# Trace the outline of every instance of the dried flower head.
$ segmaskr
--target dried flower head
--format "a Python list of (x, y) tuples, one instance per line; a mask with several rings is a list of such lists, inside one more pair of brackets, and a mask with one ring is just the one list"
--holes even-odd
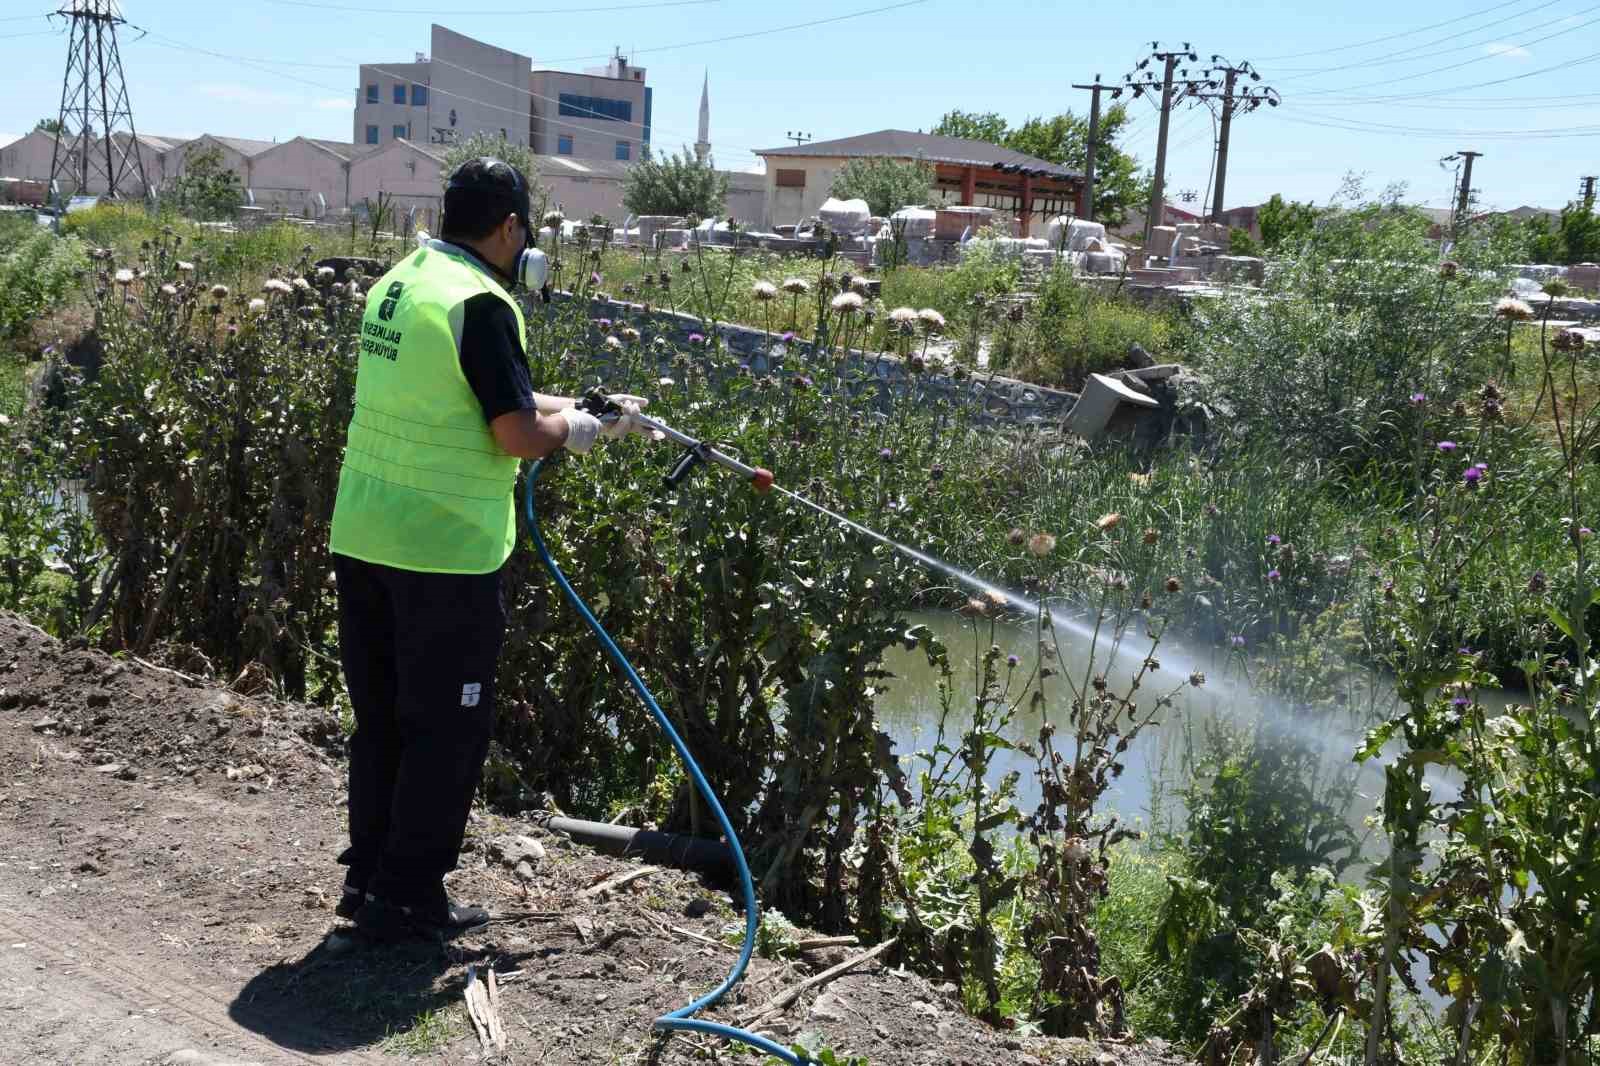
[(1114, 529), (1120, 524), (1123, 519), (1123, 514), (1113, 512), (1101, 516), (1095, 523), (1097, 529), (1102, 532), (1107, 532)]
[(252, 315), (256, 315), (264, 312), (266, 308), (266, 299), (259, 297), (249, 299), (247, 306), (247, 312)]
[(803, 295), (810, 291), (809, 281), (798, 277), (788, 277), (782, 282), (781, 287), (785, 292), (797, 295)]
[(1143, 532), (1142, 537), (1143, 544), (1148, 545), (1154, 545), (1158, 543), (1160, 538), (1159, 531), (1153, 527), (1146, 527)]
[(613, 334), (605, 337), (603, 341), (604, 346), (609, 350), (615, 351), (622, 349), (622, 342), (620, 338)]
[(559, 211), (552, 210), (545, 213), (542, 220), (542, 225), (550, 228), (557, 231), (565, 220), (563, 213)]
[(1459, 271), (1459, 264), (1453, 261), (1445, 261), (1440, 264), (1439, 273), (1441, 278), (1449, 279), (1456, 277)]
[(336, 278), (336, 272), (334, 268), (330, 266), (322, 266), (317, 268), (316, 277), (319, 284), (324, 284), (331, 283)]
[(865, 296), (870, 293), (870, 283), (868, 279), (862, 276), (855, 276), (850, 279), (850, 289)]
[(1584, 351), (1586, 341), (1584, 335), (1577, 330), (1568, 328), (1560, 331), (1553, 337), (1552, 346), (1559, 351), (1575, 353)]
[(638, 329), (630, 326), (628, 327), (623, 327), (619, 332), (622, 339), (629, 343), (637, 343), (640, 339), (641, 335)]
[(134, 272), (130, 269), (126, 268), (121, 268), (116, 271), (113, 279), (115, 283), (121, 286), (130, 286), (135, 279)]
[(852, 314), (858, 311), (863, 307), (864, 301), (860, 294), (852, 292), (843, 292), (833, 297), (830, 303), (832, 310), (845, 314)]
[(1169, 576), (1164, 582), (1165, 591), (1169, 593), (1176, 593), (1182, 591), (1182, 584), (1181, 579), (1176, 576)]
[(174, 298), (178, 295), (176, 286), (170, 283), (162, 285), (159, 290), (162, 295), (170, 298)]
[(918, 321), (924, 330), (929, 333), (935, 333), (942, 332), (946, 326), (945, 318), (937, 310), (930, 308), (923, 308), (917, 312)]
[(1523, 300), (1511, 296), (1498, 300), (1494, 309), (1494, 315), (1499, 318), (1515, 321), (1522, 321), (1531, 320), (1534, 316), (1533, 308)]
[(1029, 539), (1027, 546), (1029, 552), (1036, 557), (1042, 557), (1053, 551), (1056, 545), (1056, 538), (1048, 533), (1041, 532), (1033, 534)]
[(1007, 539), (1009, 544), (1013, 546), (1022, 546), (1026, 540), (1026, 534), (1024, 530), (1019, 527), (1014, 527), (1008, 534)]
[(209, 290), (212, 297), (219, 300), (226, 298), (230, 294), (227, 285), (215, 284)]
[(311, 286), (308, 280), (303, 277), (297, 277), (293, 279), (292, 284), (294, 289), (302, 292), (309, 291)]
[(1195, 671), (1189, 675), (1188, 682), (1192, 687), (1198, 688), (1203, 686), (1206, 682), (1206, 677), (1204, 673), (1199, 671)]
[(889, 322), (904, 333), (909, 333), (916, 327), (918, 320), (918, 313), (915, 309), (908, 306), (902, 306), (892, 309), (888, 314)]
[(756, 300), (765, 302), (774, 299), (778, 294), (778, 288), (769, 281), (757, 281), (752, 288), (752, 295)]
[(196, 268), (194, 262), (178, 260), (175, 264), (176, 270), (180, 273), (192, 273)]

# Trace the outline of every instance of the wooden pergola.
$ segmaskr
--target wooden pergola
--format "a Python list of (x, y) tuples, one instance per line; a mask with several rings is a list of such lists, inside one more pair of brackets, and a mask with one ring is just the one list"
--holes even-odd
[(1044, 169), (1016, 164), (970, 164), (939, 162), (935, 164), (936, 186), (942, 190), (958, 190), (960, 205), (983, 206), (1018, 214), (1021, 221), (1020, 235), (1027, 238), (1033, 213), (1085, 215), (1084, 185), (1081, 178), (1064, 176)]

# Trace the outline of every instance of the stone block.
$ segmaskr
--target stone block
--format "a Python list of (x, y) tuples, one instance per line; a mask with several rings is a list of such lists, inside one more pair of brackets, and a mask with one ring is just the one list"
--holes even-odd
[(993, 224), (998, 212), (988, 207), (964, 205), (942, 206), (936, 210), (933, 235), (938, 239), (960, 240), (964, 233), (975, 235), (986, 226)]
[(1565, 280), (1575, 288), (1590, 294), (1600, 293), (1600, 265), (1593, 263), (1583, 263), (1568, 267)]
[(1231, 282), (1261, 284), (1264, 280), (1264, 260), (1258, 257), (1225, 255), (1215, 257), (1215, 276), (1220, 280)]
[(1178, 228), (1168, 226), (1157, 226), (1152, 228), (1150, 241), (1145, 250), (1147, 256), (1156, 257), (1167, 257), (1173, 254), (1174, 244), (1178, 236)]

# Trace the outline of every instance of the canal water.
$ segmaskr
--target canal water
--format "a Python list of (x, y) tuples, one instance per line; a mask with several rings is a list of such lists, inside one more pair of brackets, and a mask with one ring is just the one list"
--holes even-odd
[[(1358, 832), (1380, 793), (1383, 773), (1378, 759), (1358, 767), (1351, 761), (1368, 727), (1390, 715), (1396, 703), (1392, 688), (1376, 674), (1368, 677), (1338, 705), (1319, 709), (1293, 708), (1264, 697), (1251, 686), (1249, 650), (1193, 652), (1164, 640), (1153, 654), (1160, 665), (1142, 681), (1137, 702), (1142, 713), (1169, 694), (1173, 701), (1145, 728), (1122, 759), (1124, 769), (1100, 803), (1100, 810), (1116, 812), (1127, 823), (1173, 822), (1184, 814), (1173, 787), (1187, 781), (1196, 758), (1221, 747), (1239, 750), (1258, 729), (1286, 731), (1318, 755), (1315, 772), (1324, 782), (1339, 774), (1356, 774), (1359, 794), (1348, 817)], [(1004, 735), (1013, 742), (1035, 744), (1046, 718), (1056, 724), (1057, 748), (1071, 756), (1070, 692), (1063, 674), (1080, 686), (1091, 676), (1104, 675), (1112, 692), (1123, 692), (1151, 650), (1152, 641), (1138, 625), (1121, 635), (1103, 632), (1095, 637), (1083, 626), (1056, 625), (1061, 661), (1046, 663), (1061, 672), (1045, 683), (1049, 701), (1037, 712), (1030, 707), (1027, 688), (1040, 659), (1035, 621), (976, 619), (949, 612), (920, 612), (911, 617), (946, 645), (952, 672), (945, 744), (959, 750), (961, 734), (969, 728), (982, 660), (992, 643), (1000, 648), (999, 677), (1002, 688), (1010, 678), (1010, 701), (1019, 705)], [(897, 645), (886, 655), (884, 667), (895, 676), (881, 683), (874, 702), (880, 727), (892, 736), (899, 756), (930, 750), (937, 739), (945, 695), (923, 649)], [(1027, 812), (1040, 798), (1034, 760), (1019, 750), (998, 751), (987, 779), (995, 786), (1007, 772), (1018, 771), (1018, 804)], [(1205, 684), (1195, 688), (1187, 680), (1195, 672), (1205, 673)], [(1008, 668), (1006, 656), (1017, 656), (1017, 666)]]

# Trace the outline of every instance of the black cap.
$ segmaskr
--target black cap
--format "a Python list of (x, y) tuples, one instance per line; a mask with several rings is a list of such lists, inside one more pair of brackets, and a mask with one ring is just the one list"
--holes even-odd
[(461, 164), (451, 175), (445, 191), (445, 215), (450, 216), (452, 200), (465, 209), (463, 215), (480, 215), (487, 201), (503, 209), (502, 220), (505, 214), (514, 213), (531, 228), (531, 195), (527, 180), (517, 168), (501, 160), (490, 157), (478, 157)]

